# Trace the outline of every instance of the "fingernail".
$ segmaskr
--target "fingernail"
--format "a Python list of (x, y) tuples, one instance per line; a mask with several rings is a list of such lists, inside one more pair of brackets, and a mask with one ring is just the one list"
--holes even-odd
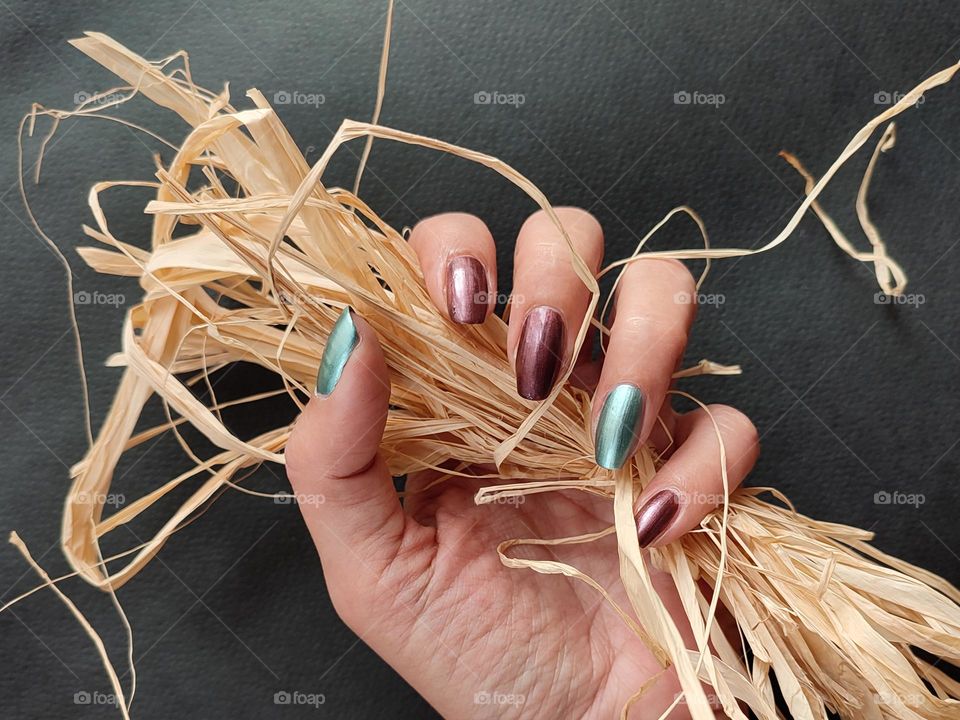
[(352, 352), (359, 342), (359, 336), (352, 318), (352, 308), (346, 306), (330, 332), (322, 357), (316, 380), (316, 394), (323, 397), (332, 393)]
[(635, 452), (639, 443), (639, 434), (643, 418), (644, 400), (643, 394), (637, 386), (624, 383), (616, 386), (607, 394), (598, 421), (595, 434), (595, 455), (597, 464), (607, 469), (619, 469)]
[(478, 324), (485, 321), (489, 300), (486, 270), (480, 261), (471, 256), (459, 256), (451, 259), (447, 266), (446, 291), (446, 301), (451, 320), (461, 324)]
[(656, 493), (646, 501), (636, 515), (638, 536), (640, 547), (647, 547), (665, 532), (677, 514), (679, 507), (679, 500), (677, 495), (674, 491), (666, 489)]
[(516, 357), (517, 391), (521, 397), (531, 400), (542, 400), (548, 396), (555, 382), (562, 364), (565, 328), (562, 317), (556, 309), (546, 306), (538, 306), (528, 312), (523, 324)]

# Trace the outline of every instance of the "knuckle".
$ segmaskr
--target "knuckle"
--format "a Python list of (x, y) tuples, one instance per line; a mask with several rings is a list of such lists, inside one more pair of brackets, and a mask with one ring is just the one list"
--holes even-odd
[[(600, 222), (587, 210), (573, 206), (558, 206), (552, 209), (565, 228), (572, 225), (601, 233)], [(526, 222), (536, 230), (548, 227), (554, 227), (554, 224), (546, 210), (540, 209), (529, 216)]]
[(679, 261), (673, 259), (664, 261), (664, 275), (668, 290), (670, 299), (674, 305), (680, 308), (686, 321), (691, 322), (696, 311), (698, 291), (696, 281), (688, 268)]
[(759, 436), (757, 428), (749, 417), (741, 411), (728, 405), (717, 404), (707, 406), (722, 434), (727, 437), (735, 438), (747, 445), (754, 445), (758, 443)]
[(658, 312), (672, 321), (679, 320), (685, 328), (691, 324), (696, 313), (697, 295), (696, 281), (686, 266), (678, 260), (657, 258), (643, 258), (639, 261), (632, 262), (624, 268), (617, 299), (618, 305), (632, 305), (646, 307), (648, 316)]
[[(604, 243), (602, 226), (592, 214), (581, 208), (569, 206), (561, 206), (553, 209), (556, 216), (577, 252), (588, 266), (596, 272), (603, 258)], [(561, 261), (569, 263), (569, 251), (553, 220), (545, 210), (538, 210), (526, 219), (520, 233), (515, 256), (533, 249), (535, 256), (539, 256), (544, 260), (557, 264)]]
[(291, 486), (295, 488), (304, 487), (309, 475), (306, 457), (306, 449), (301, 438), (303, 431), (298, 431), (297, 426), (295, 426), (287, 442), (284, 453), (286, 473)]
[(421, 230), (431, 230), (448, 227), (452, 223), (477, 226), (485, 226), (482, 220), (474, 214), (461, 212), (447, 212), (430, 216), (419, 221), (414, 227), (414, 231)]
[(614, 334), (624, 336), (627, 341), (643, 346), (644, 350), (650, 350), (666, 354), (672, 357), (681, 357), (685, 349), (687, 337), (686, 324), (670, 314), (661, 312), (644, 312), (636, 311), (628, 314), (618, 315), (614, 323)]
[(459, 212), (448, 212), (422, 219), (414, 226), (410, 236), (410, 243), (416, 251), (431, 250), (441, 245), (460, 242), (464, 238), (474, 238), (488, 236), (489, 232), (485, 223), (477, 216), (472, 214)]
[(554, 272), (561, 267), (561, 263), (570, 263), (570, 253), (567, 247), (547, 237), (538, 236), (533, 239), (529, 239), (525, 242), (516, 244), (514, 261), (515, 265), (515, 274), (521, 277), (531, 278), (539, 284), (543, 282), (543, 275)]
[(656, 260), (663, 265), (663, 271), (682, 288), (690, 290), (694, 289), (696, 285), (696, 281), (693, 275), (685, 264), (679, 260), (670, 258), (662, 258)]
[(602, 242), (603, 233), (601, 224), (597, 218), (589, 212), (581, 208), (570, 206), (563, 206), (555, 209), (562, 225), (578, 237), (589, 238), (591, 243)]
[(679, 291), (692, 292), (696, 286), (696, 280), (687, 267), (681, 261), (670, 258), (646, 257), (640, 256), (640, 262), (630, 262), (625, 268), (623, 282), (633, 282), (640, 281), (644, 284), (653, 275), (663, 279), (665, 283)]

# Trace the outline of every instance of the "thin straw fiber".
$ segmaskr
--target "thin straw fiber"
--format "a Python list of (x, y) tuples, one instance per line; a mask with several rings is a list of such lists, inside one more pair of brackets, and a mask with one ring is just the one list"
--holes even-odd
[[(182, 118), (191, 128), (168, 164), (157, 160), (154, 181), (99, 181), (88, 192), (94, 222), (83, 230), (90, 243), (78, 252), (98, 272), (136, 279), (143, 299), (125, 314), (121, 349), (108, 363), (123, 370), (112, 406), (82, 459), (72, 468), (62, 524), (62, 549), (77, 576), (111, 594), (143, 569), (170, 538), (225, 489), (242, 489), (242, 479), (264, 461), (282, 464), (290, 427), (276, 427), (254, 437), (238, 437), (223, 424), (215, 398), (205, 405), (190, 388), (234, 362), (255, 363), (279, 375), (289, 400), (301, 408), (309, 396), (324, 343), (341, 309), (349, 303), (374, 327), (383, 346), (393, 387), (382, 452), (395, 476), (442, 466), (447, 477), (470, 465), (495, 464), (499, 475), (475, 495), (477, 504), (535, 493), (583, 491), (609, 498), (612, 523), (578, 538), (506, 538), (497, 549), (506, 571), (569, 575), (591, 585), (679, 678), (684, 702), (695, 719), (714, 718), (713, 701), (731, 718), (780, 718), (774, 686), (791, 718), (826, 718), (830, 710), (845, 718), (943, 720), (960, 717), (960, 686), (942, 667), (960, 661), (960, 593), (942, 578), (875, 550), (869, 532), (802, 516), (777, 491), (761, 488), (727, 489), (725, 502), (694, 531), (663, 549), (640, 551), (633, 512), (634, 500), (659, 467), (653, 451), (645, 447), (619, 472), (595, 465), (589, 423), (590, 396), (562, 379), (544, 402), (519, 399), (506, 353), (506, 322), (492, 314), (482, 326), (454, 326), (432, 305), (414, 254), (401, 234), (380, 219), (354, 190), (324, 185), (324, 171), (342, 145), (362, 140), (364, 161), (374, 139), (404, 143), (477, 163), (507, 179), (532, 199), (564, 233), (546, 196), (522, 174), (493, 156), (379, 124), (344, 120), (318, 161), (309, 164), (263, 94), (251, 89), (237, 110), (226, 91), (213, 92), (195, 85), (185, 52), (152, 63), (100, 33), (88, 33), (71, 44), (118, 76), (121, 84), (66, 112), (35, 106), (21, 128), (29, 136), (43, 118), (55, 129), (67, 118), (96, 116), (122, 122), (114, 113), (127, 100), (139, 95)], [(776, 236), (758, 249), (712, 247), (697, 213), (683, 206), (670, 212), (651, 234), (679, 213), (691, 216), (701, 229), (702, 248), (637, 253), (604, 272), (650, 257), (713, 260), (767, 252), (787, 240), (811, 208), (840, 248), (855, 259), (873, 264), (881, 290), (896, 296), (907, 286), (904, 271), (890, 256), (866, 208), (869, 183), (879, 156), (894, 146), (893, 118), (957, 73), (958, 64), (929, 77), (858, 131), (819, 180), (792, 155), (784, 155), (806, 183), (804, 200)], [(218, 449), (172, 479), (104, 517), (104, 504), (122, 454), (188, 422)], [(610, 589), (562, 561), (522, 559), (512, 552), (518, 546), (590, 543), (614, 533), (617, 539), (620, 577), (630, 604), (617, 606)], [(832, 177), (883, 126), (857, 201), (858, 215), (871, 250), (859, 251), (826, 212), (820, 196)], [(143, 210), (153, 218), (148, 250), (114, 236), (100, 199), (115, 188), (133, 186), (148, 197)], [(143, 516), (156, 516), (165, 495), (190, 491), (186, 498), (139, 547), (104, 560), (100, 548), (103, 537)], [(696, 641), (689, 649), (650, 581), (652, 567), (671, 574)], [(564, 234), (576, 274), (591, 293), (590, 309), (575, 338), (579, 350), (594, 319), (600, 294), (597, 280)], [(140, 415), (155, 396), (167, 407), (169, 422), (143, 430)], [(119, 698), (125, 696), (95, 630), (78, 615), (99, 650)], [(739, 372), (706, 360), (676, 376)], [(723, 612), (736, 620), (741, 639), (725, 636), (715, 619)], [(44, 581), (69, 602), (15, 535), (13, 540)], [(386, 78), (386, 47), (375, 104), (379, 115)], [(264, 392), (231, 403), (255, 408)], [(644, 696), (639, 678), (632, 704)], [(725, 467), (722, 441), (716, 462)]]

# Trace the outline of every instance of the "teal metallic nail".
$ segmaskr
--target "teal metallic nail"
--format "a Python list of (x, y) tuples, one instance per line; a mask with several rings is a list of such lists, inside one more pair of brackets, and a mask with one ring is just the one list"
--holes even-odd
[(597, 424), (595, 436), (595, 456), (597, 464), (608, 469), (619, 469), (635, 452), (639, 443), (639, 434), (643, 418), (644, 402), (643, 393), (637, 386), (625, 383), (615, 386), (606, 397)]
[(333, 391), (352, 352), (359, 342), (359, 336), (352, 318), (351, 308), (346, 306), (330, 332), (322, 357), (316, 380), (316, 394), (320, 396), (327, 396)]

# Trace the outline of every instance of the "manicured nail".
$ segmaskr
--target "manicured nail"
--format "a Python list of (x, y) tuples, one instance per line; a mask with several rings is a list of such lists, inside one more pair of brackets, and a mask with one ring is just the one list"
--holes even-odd
[(636, 515), (638, 536), (640, 548), (646, 547), (652, 543), (665, 532), (679, 511), (679, 500), (677, 495), (673, 490), (665, 489), (656, 493), (646, 501)]
[(552, 389), (562, 365), (565, 329), (562, 317), (556, 309), (546, 306), (538, 306), (529, 311), (525, 318), (520, 337), (516, 358), (517, 388), (519, 396), (531, 400), (541, 400), (547, 397)]
[(489, 301), (487, 277), (486, 270), (480, 261), (471, 256), (459, 256), (451, 259), (447, 266), (446, 291), (446, 301), (451, 320), (461, 324), (479, 324), (485, 320)]
[(316, 394), (320, 396), (327, 396), (333, 391), (352, 352), (359, 342), (359, 336), (352, 318), (352, 308), (346, 306), (330, 332), (322, 357), (316, 380)]
[(595, 456), (597, 464), (607, 469), (619, 469), (635, 452), (639, 443), (639, 434), (643, 418), (644, 402), (643, 394), (637, 386), (625, 383), (616, 386), (607, 394), (598, 421), (595, 434)]

